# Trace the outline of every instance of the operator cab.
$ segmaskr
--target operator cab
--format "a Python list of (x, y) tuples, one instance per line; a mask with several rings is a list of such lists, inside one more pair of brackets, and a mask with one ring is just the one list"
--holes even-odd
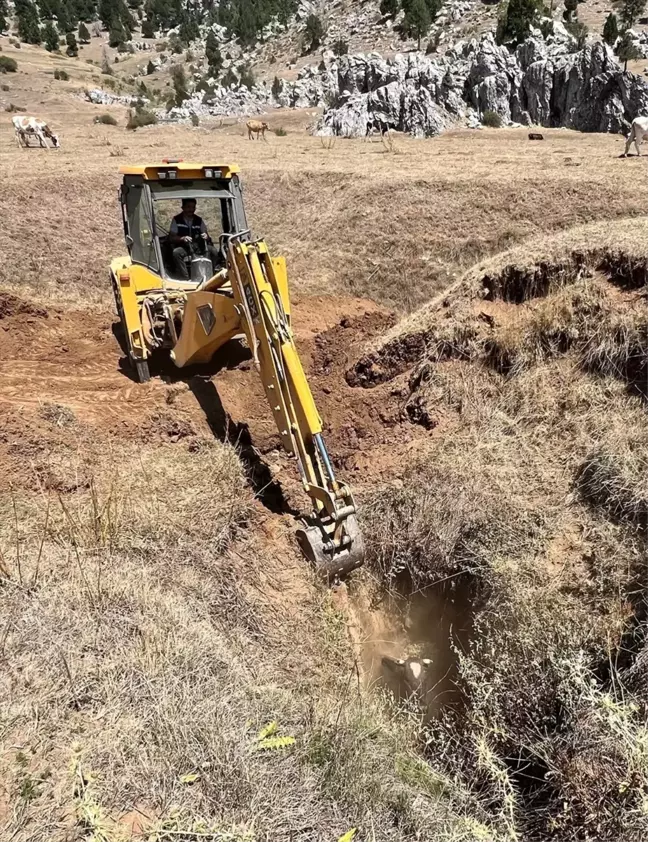
[[(177, 160), (166, 159), (162, 164), (144, 167), (123, 168), (124, 178), (120, 193), (120, 199), (126, 242), (132, 263), (142, 265), (161, 278), (160, 288), (196, 289), (226, 264), (225, 247), (230, 235), (239, 235), (243, 240), (250, 239), (243, 205), (240, 179), (234, 168), (183, 163)], [(171, 231), (178, 231), (174, 218), (182, 216), (187, 200), (195, 200), (195, 215), (201, 219), (208, 238), (201, 236), (200, 227), (191, 227), (192, 241), (180, 244)], [(183, 228), (176, 233), (187, 234), (187, 229)]]

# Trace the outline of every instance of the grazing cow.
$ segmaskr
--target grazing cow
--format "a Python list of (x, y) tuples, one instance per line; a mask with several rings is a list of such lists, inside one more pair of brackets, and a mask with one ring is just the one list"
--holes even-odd
[(433, 662), (427, 658), (409, 658), (405, 660), (384, 656), (382, 660), (383, 670), (387, 683), (399, 699), (406, 699), (411, 698), (424, 703), (430, 690), (431, 668)]
[(265, 141), (265, 131), (269, 128), (267, 123), (262, 121), (254, 120), (249, 120), (246, 125), (248, 130), (248, 139), (253, 140), (253, 134), (256, 134), (256, 138), (259, 139), (259, 134)]
[(60, 144), (57, 135), (53, 133), (45, 122), (34, 117), (20, 117), (16, 116), (12, 118), (17, 142), (20, 147), (29, 147), (31, 137), (37, 137), (40, 147), (48, 149), (48, 140), (50, 140), (54, 148), (59, 148)]
[(642, 141), (648, 137), (648, 117), (637, 117), (632, 122), (631, 129), (626, 141), (625, 151), (623, 157), (627, 157), (629, 152), (630, 147), (633, 141), (637, 150), (637, 155), (641, 156), (640, 146)]
[(367, 122), (366, 127), (366, 132), (365, 137), (367, 137), (377, 131), (382, 137), (388, 132), (391, 127), (390, 125), (382, 116), (374, 114)]

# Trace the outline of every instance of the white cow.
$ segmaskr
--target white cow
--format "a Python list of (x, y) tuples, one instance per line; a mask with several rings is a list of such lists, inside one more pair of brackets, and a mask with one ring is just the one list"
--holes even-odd
[(641, 156), (640, 148), (641, 142), (648, 137), (648, 117), (637, 117), (632, 121), (631, 129), (626, 141), (624, 157), (628, 156), (629, 150), (633, 141), (637, 150), (637, 155)]
[(45, 122), (34, 117), (22, 117), (16, 116), (11, 119), (14, 126), (16, 139), (18, 144), (21, 148), (29, 146), (31, 137), (36, 137), (39, 141), (40, 147), (49, 148), (47, 141), (50, 140), (54, 149), (60, 146), (58, 136), (54, 134)]
[(432, 660), (425, 658), (396, 659), (385, 655), (382, 659), (383, 674), (388, 684), (398, 699), (413, 698), (420, 702), (425, 702), (431, 689), (430, 683), (432, 675)]

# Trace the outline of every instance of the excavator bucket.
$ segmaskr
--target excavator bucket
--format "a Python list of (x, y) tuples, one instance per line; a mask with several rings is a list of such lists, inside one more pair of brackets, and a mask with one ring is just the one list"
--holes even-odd
[(296, 533), (297, 540), (304, 555), (314, 567), (317, 573), (331, 583), (337, 578), (343, 578), (364, 564), (364, 544), (361, 532), (355, 515), (349, 515), (345, 522), (348, 541), (340, 548), (329, 547), (326, 541), (326, 534), (318, 525), (310, 524), (298, 529)]

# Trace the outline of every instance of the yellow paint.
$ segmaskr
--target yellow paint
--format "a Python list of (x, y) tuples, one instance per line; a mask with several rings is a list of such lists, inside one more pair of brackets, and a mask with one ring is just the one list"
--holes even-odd
[[(237, 334), (242, 332), (240, 319), (234, 307), (233, 299), (220, 293), (196, 291), (188, 294), (183, 315), (181, 336), (171, 352), (171, 357), (177, 367), (200, 363), (207, 363), (223, 344)], [(215, 319), (212, 329), (207, 335), (198, 315), (198, 307), (210, 306)]]
[[(221, 179), (229, 179), (240, 171), (239, 167), (235, 165), (184, 162), (168, 163), (161, 162), (153, 164), (122, 166), (119, 171), (121, 175), (139, 175), (150, 181), (159, 181), (158, 172), (172, 169), (177, 171), (179, 180), (186, 179), (204, 179), (204, 168), (219, 170)], [(205, 179), (208, 184), (212, 179)]]

